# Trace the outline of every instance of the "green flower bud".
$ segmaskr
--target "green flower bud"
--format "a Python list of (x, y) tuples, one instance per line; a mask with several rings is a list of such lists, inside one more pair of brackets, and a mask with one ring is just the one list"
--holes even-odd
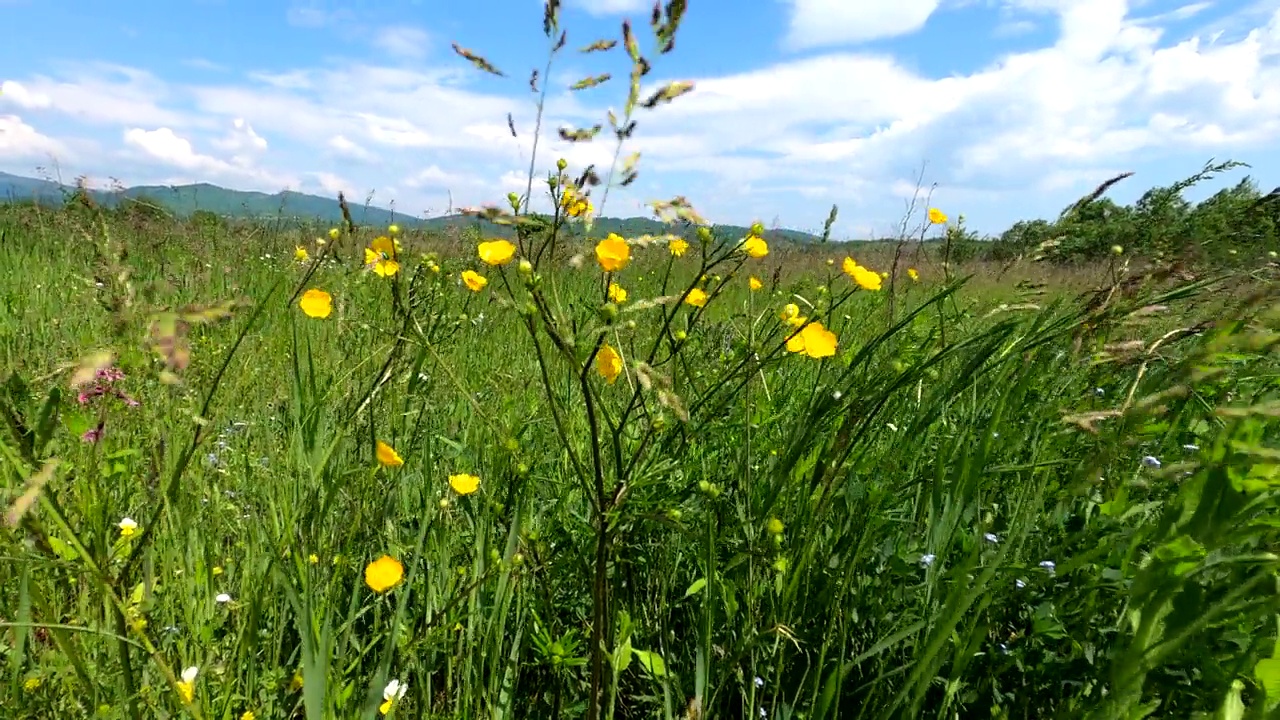
[(602, 320), (606, 323), (610, 324), (617, 318), (619, 310), (616, 304), (610, 302), (604, 304), (600, 309), (599, 314)]

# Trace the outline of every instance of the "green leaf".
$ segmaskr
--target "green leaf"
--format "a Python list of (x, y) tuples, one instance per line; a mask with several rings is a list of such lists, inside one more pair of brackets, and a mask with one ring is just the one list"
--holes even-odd
[(1254, 667), (1254, 675), (1263, 687), (1265, 692), (1267, 706), (1271, 707), (1280, 702), (1280, 657), (1273, 657), (1260, 660)]
[(615, 651), (613, 661), (615, 672), (619, 677), (625, 671), (631, 662), (633, 650), (629, 638), (622, 642)]
[(56, 537), (51, 536), (47, 538), (51, 549), (62, 559), (68, 561), (74, 561), (78, 556), (77, 552), (66, 542)]
[(658, 678), (665, 677), (666, 673), (665, 663), (658, 654), (648, 651), (634, 649), (632, 651), (641, 665), (652, 676)]
[(684, 597), (687, 598), (698, 593), (703, 590), (707, 582), (706, 578), (699, 578), (690, 585), (686, 591)]

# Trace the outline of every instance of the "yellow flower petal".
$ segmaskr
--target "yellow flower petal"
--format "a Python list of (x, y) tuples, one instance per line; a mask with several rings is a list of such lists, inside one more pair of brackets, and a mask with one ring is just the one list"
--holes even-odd
[(380, 440), (376, 442), (375, 455), (378, 462), (385, 467), (398, 467), (404, 464), (403, 460), (399, 454), (388, 444)]
[(815, 322), (807, 325), (797, 334), (786, 342), (787, 350), (794, 353), (803, 353), (812, 358), (818, 359), (832, 356), (835, 354), (838, 342), (835, 334), (824, 328), (821, 323)]
[(300, 297), (299, 306), (307, 316), (320, 319), (327, 318), (332, 312), (332, 299), (330, 293), (317, 289), (309, 289)]
[(478, 248), (478, 254), (481, 261), (491, 266), (500, 266), (505, 265), (513, 259), (516, 249), (515, 245), (505, 239), (498, 239), (479, 243)]
[(743, 251), (749, 256), (753, 258), (762, 258), (768, 255), (769, 250), (766, 242), (763, 238), (753, 235), (746, 237), (742, 247)]
[(621, 373), (623, 368), (623, 362), (621, 357), (609, 344), (604, 344), (597, 353), (596, 362), (597, 371), (609, 384), (613, 384)]
[(487, 285), (488, 279), (472, 270), (468, 270), (461, 273), (461, 279), (468, 288), (474, 292), (480, 292)]
[(393, 588), (401, 582), (404, 572), (403, 565), (397, 560), (386, 554), (366, 566), (364, 574), (366, 585), (376, 593), (383, 593)]
[(617, 234), (610, 233), (607, 237), (597, 244), (595, 251), (598, 263), (606, 272), (615, 272), (624, 268), (630, 260), (630, 247), (626, 240)]
[(709, 297), (706, 292), (699, 288), (694, 288), (689, 292), (684, 301), (686, 304), (700, 308), (705, 306)]
[(476, 492), (480, 484), (480, 479), (478, 476), (462, 473), (450, 475), (448, 479), (451, 488), (460, 495), (468, 495)]

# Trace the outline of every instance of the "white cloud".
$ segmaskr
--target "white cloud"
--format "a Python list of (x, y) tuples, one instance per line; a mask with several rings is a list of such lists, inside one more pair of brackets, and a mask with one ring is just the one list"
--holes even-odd
[(1181, 6), (1173, 10), (1143, 19), (1143, 23), (1156, 24), (1162, 24), (1169, 21), (1180, 21), (1188, 19), (1195, 16), (1212, 7), (1214, 3), (1205, 1), (1207, 2), (1196, 2)]
[[(1091, 187), (1114, 171), (1174, 158), (1192, 173), (1208, 156), (1243, 158), (1280, 144), (1280, 13), (1255, 23), (1251, 32), (1229, 32), (1216, 40), (1165, 38), (1161, 24), (1129, 15), (1124, 0), (1003, 0), (1002, 21), (1056, 23), (1059, 35), (1051, 46), (1004, 56), (978, 71), (933, 79), (888, 54), (833, 50), (741, 72), (692, 78), (697, 90), (667, 106), (639, 113), (639, 130), (623, 152), (641, 151), (640, 178), (632, 187), (610, 193), (609, 214), (636, 213), (639, 201), (685, 193), (712, 221), (739, 221), (778, 215), (786, 226), (819, 226), (831, 202), (841, 204), (840, 227), (892, 227), (901, 202), (894, 183), (928, 161), (927, 182), (938, 181), (940, 202), (986, 202), (1004, 218), (1035, 203), (1053, 205), (1076, 184)], [(447, 70), (337, 63), (327, 67), (304, 67), (214, 85), (174, 86), (138, 70), (72, 70), (70, 79), (19, 78), (22, 89), (49, 99), (48, 112), (129, 131), (133, 154), (211, 180), (225, 178), (256, 185), (290, 178), (272, 173), (295, 172), (326, 192), (341, 186), (378, 188), (380, 201), (389, 200), (386, 182), (405, 190), (400, 205), (444, 209), (451, 190), (454, 207), (500, 201), (508, 190), (525, 190), (533, 117), (523, 83), (515, 79), (499, 93), (474, 91), (477, 74), (450, 64)], [(603, 176), (614, 151), (606, 133), (597, 143), (572, 144), (555, 138), (555, 127), (602, 122), (604, 107), (590, 103), (619, 99), (616, 88), (595, 93), (551, 93), (535, 172), (538, 180), (559, 156), (567, 159), (574, 174), (592, 163)], [(848, 29), (838, 18), (869, 18), (858, 32), (897, 33), (926, 21), (935, 3), (833, 3), (812, 21)], [(795, 0), (798, 19), (802, 5), (820, 14), (821, 2)], [(504, 119), (513, 111), (519, 138), (512, 138)]]
[(21, 84), (31, 97), (41, 98), (42, 106), (93, 124), (113, 126), (128, 125), (158, 125), (183, 126), (191, 123), (203, 124), (201, 120), (162, 106), (173, 100), (168, 85), (147, 71), (106, 63), (86, 63), (76, 66), (68, 79), (57, 81), (39, 75)]
[(430, 37), (426, 32), (418, 28), (406, 26), (385, 27), (377, 33), (375, 44), (379, 49), (391, 55), (413, 60), (418, 60), (425, 56), (428, 49)]
[(231, 161), (198, 152), (190, 140), (175, 133), (171, 128), (165, 127), (149, 130), (134, 127), (125, 131), (123, 138), (126, 145), (141, 152), (146, 156), (165, 165), (185, 171), (204, 181), (221, 180), (251, 185), (251, 189), (268, 189), (274, 192), (285, 187), (297, 187), (300, 183), (295, 178), (255, 167), (243, 156), (233, 157)]
[(366, 162), (370, 162), (374, 160), (375, 156), (365, 148), (349, 139), (343, 135), (339, 134), (332, 137), (327, 141), (327, 145), (334, 154), (338, 156)]
[(283, 89), (304, 90), (312, 87), (311, 77), (309, 72), (299, 70), (281, 73), (253, 72), (249, 73), (249, 78), (274, 87)]
[(411, 148), (422, 148), (429, 147), (439, 142), (428, 133), (405, 118), (388, 118), (368, 113), (358, 113), (358, 116), (366, 122), (366, 131), (368, 138), (377, 143), (394, 147)]
[(242, 118), (235, 118), (232, 123), (232, 127), (226, 136), (213, 142), (215, 146), (233, 155), (233, 162), (239, 164), (246, 165), (250, 163), (253, 156), (263, 154), (268, 148), (268, 142), (255, 132), (252, 126)]
[(154, 130), (144, 130), (140, 128), (132, 128), (125, 132), (124, 139), (127, 144), (139, 149), (154, 158), (184, 170), (220, 172), (228, 168), (228, 164), (213, 157), (197, 153), (190, 141), (177, 135), (171, 128), (164, 127)]
[(32, 92), (22, 85), (13, 81), (4, 81), (0, 86), (0, 103), (7, 102), (15, 104), (24, 109), (37, 109), (48, 108), (53, 103), (47, 95)]
[(16, 115), (0, 115), (0, 159), (7, 161), (14, 160), (47, 159), (51, 157), (60, 158), (68, 153), (64, 144), (39, 132)]
[(350, 195), (352, 191), (353, 185), (347, 180), (331, 172), (316, 172), (311, 176), (316, 182), (322, 191), (330, 195), (336, 195), (340, 192)]
[(783, 0), (790, 6), (791, 14), (786, 44), (793, 49), (804, 49), (864, 42), (873, 39), (904, 35), (918, 31), (938, 8), (938, 0)]

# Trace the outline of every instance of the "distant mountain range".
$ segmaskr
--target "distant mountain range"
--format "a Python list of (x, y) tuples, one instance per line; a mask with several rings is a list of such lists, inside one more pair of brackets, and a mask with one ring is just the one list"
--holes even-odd
[[(136, 186), (114, 191), (90, 190), (92, 198), (104, 207), (113, 207), (127, 199), (145, 198), (160, 205), (178, 217), (187, 217), (199, 209), (232, 218), (286, 219), (332, 224), (338, 223), (342, 216), (337, 199), (288, 191), (272, 194), (234, 190), (205, 183), (174, 186)], [(352, 203), (351, 209), (355, 223), (362, 225), (384, 226), (394, 222), (402, 225), (432, 229), (482, 224), (486, 233), (505, 234), (506, 229), (459, 214), (422, 219), (379, 207), (358, 205)], [(57, 206), (75, 190), (74, 186), (0, 172), (0, 202), (38, 202)], [(593, 227), (600, 233), (614, 232), (629, 237), (667, 232), (668, 226), (652, 218), (634, 217), (630, 218), (598, 218)], [(820, 239), (813, 234), (787, 229), (771, 229), (766, 234), (767, 239), (814, 242)], [(722, 224), (716, 228), (729, 236), (746, 233), (747, 227)]]

